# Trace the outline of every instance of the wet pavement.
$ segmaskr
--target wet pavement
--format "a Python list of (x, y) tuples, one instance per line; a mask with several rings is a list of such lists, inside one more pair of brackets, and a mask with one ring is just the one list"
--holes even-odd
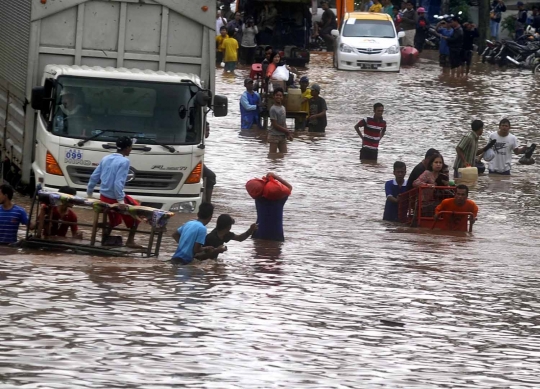
[[(472, 234), (436, 232), (409, 228), (382, 222), (385, 181), (392, 178), (392, 162), (402, 159), (410, 172), (430, 146), (441, 150), (448, 164), (454, 161), (454, 147), (476, 117), (487, 123), (480, 144), (484, 145), (502, 117), (508, 117), (521, 144), (538, 142), (540, 85), (529, 72), (508, 71), (477, 64), (468, 80), (440, 77), (436, 54), (427, 52), (416, 66), (394, 74), (338, 72), (330, 68), (327, 54), (314, 54), (307, 75), (321, 86), (329, 107), (326, 137), (299, 136), (289, 146), (289, 154), (282, 158), (269, 158), (263, 133), (255, 131), (241, 134), (238, 102), (246, 69), (235, 77), (218, 75), (217, 93), (229, 95), (230, 115), (223, 119), (211, 118), (212, 132), (208, 142), (206, 163), (219, 177), (214, 193), (215, 215), (230, 213), (237, 221), (233, 231), (243, 232), (256, 219), (255, 206), (243, 187), (247, 180), (273, 170), (293, 184), (293, 192), (286, 205), (284, 219), (286, 243), (232, 242), (218, 263), (178, 269), (163, 261), (175, 251), (171, 238), (165, 242), (160, 259), (117, 259), (0, 249), (0, 388), (225, 388), (470, 387), (538, 387), (540, 383), (540, 296), (538, 243), (539, 177), (537, 165), (519, 166), (515, 157), (511, 177), (481, 177), (469, 196), (480, 206), (479, 218)], [(361, 164), (358, 160), (360, 141), (353, 128), (357, 120), (371, 113), (373, 102), (385, 103), (388, 131), (381, 143), (378, 165)], [(383, 325), (381, 318), (406, 324), (402, 327)], [(171, 229), (187, 219), (177, 215), (170, 224)]]

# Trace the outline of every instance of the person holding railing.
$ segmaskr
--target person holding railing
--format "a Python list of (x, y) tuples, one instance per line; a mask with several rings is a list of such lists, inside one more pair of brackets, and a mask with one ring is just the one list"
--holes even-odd
[[(456, 187), (456, 192), (454, 198), (449, 198), (444, 200), (436, 207), (434, 219), (437, 221), (444, 217), (444, 214), (452, 213), (450, 221), (454, 226), (453, 230), (466, 230), (466, 223), (468, 217), (472, 226), (476, 220), (478, 211), (478, 207), (474, 201), (468, 199), (469, 189), (466, 185), (461, 184)], [(465, 223), (465, 228), (459, 228), (459, 226), (463, 227)]]

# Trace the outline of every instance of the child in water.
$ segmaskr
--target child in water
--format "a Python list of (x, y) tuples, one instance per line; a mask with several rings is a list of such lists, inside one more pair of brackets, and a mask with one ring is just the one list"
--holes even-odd
[[(206, 237), (205, 246), (217, 248), (224, 246), (224, 244), (232, 240), (241, 242), (245, 240), (256, 232), (258, 227), (256, 223), (253, 223), (248, 230), (241, 234), (237, 235), (231, 231), (232, 225), (235, 224), (235, 220), (228, 214), (222, 214), (217, 218), (216, 228), (211, 231)], [(215, 252), (210, 258), (213, 259), (217, 259), (219, 252)]]

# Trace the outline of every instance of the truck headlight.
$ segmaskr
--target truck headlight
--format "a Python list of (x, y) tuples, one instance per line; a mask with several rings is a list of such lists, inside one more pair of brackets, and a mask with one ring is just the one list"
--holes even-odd
[(354, 49), (348, 45), (342, 43), (341, 45), (340, 43), (340, 51), (346, 53), (353, 53), (354, 51)]
[(195, 211), (196, 207), (196, 202), (194, 201), (190, 201), (186, 202), (183, 202), (175, 203), (171, 206), (169, 211), (172, 212), (188, 213), (192, 213)]
[(387, 53), (390, 54), (397, 54), (399, 51), (399, 47), (398, 45), (394, 45), (392, 46), (387, 49)]

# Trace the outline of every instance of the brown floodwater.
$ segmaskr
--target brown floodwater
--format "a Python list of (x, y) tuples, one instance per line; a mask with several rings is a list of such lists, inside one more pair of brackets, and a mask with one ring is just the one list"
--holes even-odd
[[(326, 137), (298, 136), (289, 146), (290, 153), (282, 158), (268, 158), (268, 145), (260, 132), (240, 133), (239, 100), (247, 70), (241, 69), (235, 77), (218, 74), (217, 93), (229, 95), (230, 115), (222, 119), (210, 118), (212, 133), (208, 142), (206, 163), (218, 176), (214, 196), (216, 215), (229, 212), (237, 221), (233, 231), (242, 232), (256, 219), (254, 203), (243, 187), (247, 180), (274, 170), (295, 186), (286, 206), (284, 220), (286, 243), (232, 242), (218, 263), (176, 268), (165, 261), (176, 249), (171, 238), (166, 239), (159, 259), (103, 258), (57, 252), (34, 252), (0, 248), (0, 387), (43, 388), (317, 388), (540, 387), (540, 257), (538, 253), (539, 177), (537, 165), (520, 166), (515, 156), (511, 177), (481, 176), (469, 195), (481, 208), (473, 233), (449, 233), (407, 228), (381, 221), (384, 204), (384, 182), (392, 177), (392, 162), (404, 160), (410, 172), (430, 146), (441, 150), (447, 162), (453, 163), (455, 145), (477, 117), (487, 123), (481, 146), (503, 117), (508, 117), (520, 142), (539, 142), (538, 125), (540, 85), (529, 72), (499, 69), (476, 63), (468, 80), (440, 77), (436, 53), (425, 53), (418, 64), (397, 74), (339, 72), (331, 68), (328, 54), (314, 54), (309, 68), (301, 71), (320, 85), (329, 107)], [(373, 102), (383, 102), (389, 131), (381, 143), (378, 164), (362, 164), (358, 161), (360, 141), (353, 128), (358, 119), (371, 113)], [(171, 231), (188, 218), (182, 215), (170, 221)], [(403, 327), (383, 325), (381, 318), (404, 323)]]

